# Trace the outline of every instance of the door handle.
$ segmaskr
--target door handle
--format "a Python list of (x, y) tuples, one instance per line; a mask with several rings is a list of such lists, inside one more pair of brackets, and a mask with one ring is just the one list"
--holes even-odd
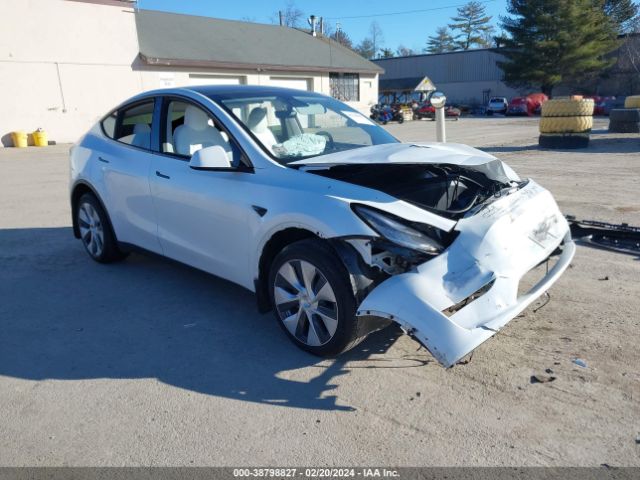
[(164, 174), (159, 171), (156, 170), (156, 176), (166, 179), (170, 179), (170, 176)]
[(101, 162), (106, 163), (110, 163), (109, 160), (106, 159), (100, 156), (99, 155), (98, 160)]

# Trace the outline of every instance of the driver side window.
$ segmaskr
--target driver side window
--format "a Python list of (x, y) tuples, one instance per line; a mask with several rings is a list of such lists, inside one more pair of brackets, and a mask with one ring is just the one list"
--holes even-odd
[(166, 103), (166, 109), (164, 117), (166, 122), (163, 134), (161, 147), (163, 153), (173, 154), (187, 160), (198, 150), (213, 146), (220, 146), (226, 151), (232, 166), (238, 166), (240, 162), (240, 152), (236, 145), (229, 138), (228, 134), (218, 126), (213, 118), (203, 109), (191, 103), (179, 100), (171, 100)]

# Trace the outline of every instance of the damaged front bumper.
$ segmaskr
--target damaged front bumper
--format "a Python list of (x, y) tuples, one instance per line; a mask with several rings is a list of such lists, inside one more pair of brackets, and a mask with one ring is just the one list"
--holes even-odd
[[(450, 367), (490, 337), (544, 293), (556, 281), (569, 265), (575, 252), (568, 225), (549, 192), (532, 182), (520, 191), (492, 203), (490, 207), (472, 217), (458, 221), (459, 236), (444, 253), (409, 272), (390, 277), (371, 291), (358, 308), (357, 316), (382, 318), (395, 321), (422, 343), (443, 366)], [(538, 265), (551, 257), (559, 248), (561, 252), (556, 263), (527, 293), (519, 294), (518, 289), (524, 276)]]

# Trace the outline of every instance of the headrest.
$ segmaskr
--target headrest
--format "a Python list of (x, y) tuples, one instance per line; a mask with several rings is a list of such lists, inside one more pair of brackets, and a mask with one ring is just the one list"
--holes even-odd
[(248, 119), (247, 124), (248, 127), (252, 132), (259, 133), (266, 131), (268, 129), (267, 116), (267, 109), (262, 107), (255, 107), (251, 112)]
[(135, 134), (139, 134), (150, 133), (151, 131), (151, 127), (147, 124), (135, 124), (133, 128), (133, 133)]
[(205, 130), (208, 126), (209, 116), (202, 110), (196, 107), (190, 105), (185, 108), (184, 125), (192, 129), (198, 131)]

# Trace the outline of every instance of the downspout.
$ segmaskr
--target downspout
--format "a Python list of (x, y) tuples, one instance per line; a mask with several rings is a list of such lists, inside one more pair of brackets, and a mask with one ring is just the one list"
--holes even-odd
[(61, 78), (60, 70), (58, 62), (55, 62), (57, 75), (60, 94), (61, 95), (62, 107), (63, 107), (62, 112), (65, 113), (67, 112), (66, 105)]

